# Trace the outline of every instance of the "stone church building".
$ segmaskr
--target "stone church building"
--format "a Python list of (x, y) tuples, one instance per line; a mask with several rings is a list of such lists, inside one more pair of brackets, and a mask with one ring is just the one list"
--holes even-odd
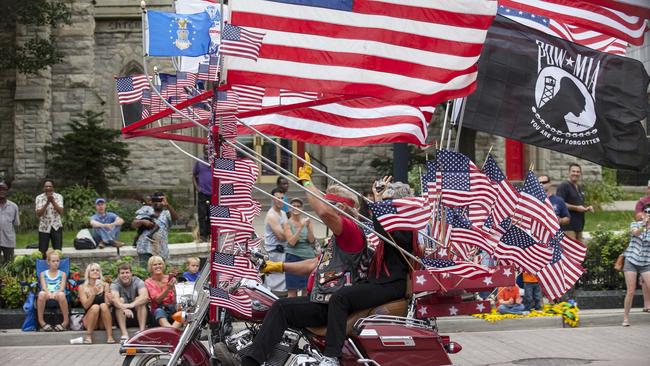
[[(117, 102), (114, 77), (143, 72), (142, 44), (139, 0), (76, 0), (70, 2), (72, 10), (72, 23), (55, 30), (59, 47), (64, 54), (63, 61), (41, 72), (36, 76), (26, 76), (13, 70), (0, 72), (0, 174), (19, 189), (28, 191), (37, 190), (38, 182), (48, 175), (47, 166), (48, 157), (45, 149), (52, 141), (68, 132), (70, 119), (85, 110), (104, 111), (104, 126), (117, 129), (122, 127), (120, 108)], [(126, 139), (131, 153), (132, 166), (127, 174), (111, 184), (112, 189), (150, 191), (154, 189), (170, 190), (192, 194), (191, 174), (193, 161), (166, 141), (149, 138)], [(310, 152), (327, 167), (330, 173), (357, 188), (365, 187), (377, 175), (369, 163), (374, 158), (392, 158), (391, 145), (367, 147), (325, 147), (301, 144), (294, 141), (279, 140), (282, 144), (298, 152), (305, 150)], [(535, 171), (549, 174), (555, 179), (565, 178), (568, 163), (577, 159), (565, 155), (524, 145), (518, 153), (522, 155), (524, 169), (534, 162)], [(482, 161), (490, 144), (502, 164), (506, 153), (504, 139), (479, 133), (476, 140), (477, 160)], [(258, 138), (244, 137), (243, 141), (288, 168), (296, 167), (296, 161), (268, 143), (264, 144)], [(19, 44), (25, 36), (25, 26), (4, 25), (0, 30), (0, 37), (13, 37)], [(644, 48), (634, 50), (631, 55), (645, 60), (646, 68), (650, 67), (649, 41)], [(582, 161), (583, 169), (588, 177), (600, 177), (600, 166)], [(169, 9), (170, 0), (148, 0), (148, 7), (156, 9)], [(187, 143), (178, 143), (186, 150), (200, 156), (201, 147)], [(430, 126), (430, 135), (440, 141), (440, 122)], [(262, 183), (274, 182), (276, 175), (263, 169)], [(154, 59), (149, 61), (149, 67), (170, 65), (168, 60)]]

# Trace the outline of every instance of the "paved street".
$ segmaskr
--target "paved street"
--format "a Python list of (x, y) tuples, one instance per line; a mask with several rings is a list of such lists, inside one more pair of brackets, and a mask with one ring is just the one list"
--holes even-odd
[[(463, 350), (458, 354), (453, 356), (453, 361), (460, 366), (483, 365), (504, 366), (508, 365), (555, 366), (586, 364), (600, 366), (608, 365), (625, 366), (650, 366), (650, 324), (645, 323), (626, 328), (618, 326), (568, 329), (550, 329), (457, 333), (449, 335), (463, 346)], [(65, 346), (42, 346), (0, 347), (0, 365), (20, 366), (25, 365), (57, 365), (61, 366), (112, 365), (120, 365), (123, 359), (117, 353), (118, 345), (67, 345)]]

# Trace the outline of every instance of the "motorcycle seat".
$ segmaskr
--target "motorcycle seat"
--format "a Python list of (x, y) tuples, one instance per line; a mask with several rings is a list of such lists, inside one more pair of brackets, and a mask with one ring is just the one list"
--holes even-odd
[[(358, 311), (349, 315), (347, 319), (346, 328), (346, 333), (349, 337), (351, 335), (352, 329), (357, 320), (370, 315), (383, 315), (406, 316), (407, 310), (407, 299), (399, 299), (376, 307)], [(327, 326), (322, 327), (308, 327), (305, 329), (315, 335), (323, 337), (326, 335)]]

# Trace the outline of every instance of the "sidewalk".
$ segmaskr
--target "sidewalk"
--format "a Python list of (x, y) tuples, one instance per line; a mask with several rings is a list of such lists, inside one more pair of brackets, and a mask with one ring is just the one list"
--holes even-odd
[[(506, 319), (493, 323), (469, 316), (460, 316), (456, 317), (444, 317), (437, 320), (438, 328), (441, 334), (454, 333), (545, 329), (557, 329), (563, 327), (561, 317), (542, 317)], [(17, 328), (7, 330), (0, 330), (0, 347), (7, 346), (60, 345), (68, 345), (71, 339), (84, 336), (85, 331), (48, 332), (23, 332)], [(620, 326), (623, 318), (623, 309), (607, 309), (605, 310), (580, 310), (580, 328), (595, 327)], [(634, 308), (629, 316), (632, 326), (643, 324), (650, 325), (650, 313), (643, 313), (640, 308)], [(107, 334), (103, 331), (97, 331), (94, 335), (94, 344), (105, 344)], [(117, 340), (120, 334), (118, 329), (114, 329), (114, 336)], [(243, 323), (239, 323), (234, 326), (236, 331), (243, 327)], [(133, 334), (136, 329), (129, 329), (129, 333)]]

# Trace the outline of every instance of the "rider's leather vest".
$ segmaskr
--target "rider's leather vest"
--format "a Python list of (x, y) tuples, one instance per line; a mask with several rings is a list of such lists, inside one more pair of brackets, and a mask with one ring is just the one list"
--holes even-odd
[(356, 283), (363, 281), (367, 278), (367, 272), (372, 254), (367, 247), (365, 235), (363, 249), (357, 253), (347, 253), (340, 249), (336, 242), (334, 234), (328, 241), (320, 258), (316, 271), (313, 288), (311, 292), (310, 298), (312, 302), (323, 303), (328, 303), (333, 293), (346, 286), (350, 286)]

